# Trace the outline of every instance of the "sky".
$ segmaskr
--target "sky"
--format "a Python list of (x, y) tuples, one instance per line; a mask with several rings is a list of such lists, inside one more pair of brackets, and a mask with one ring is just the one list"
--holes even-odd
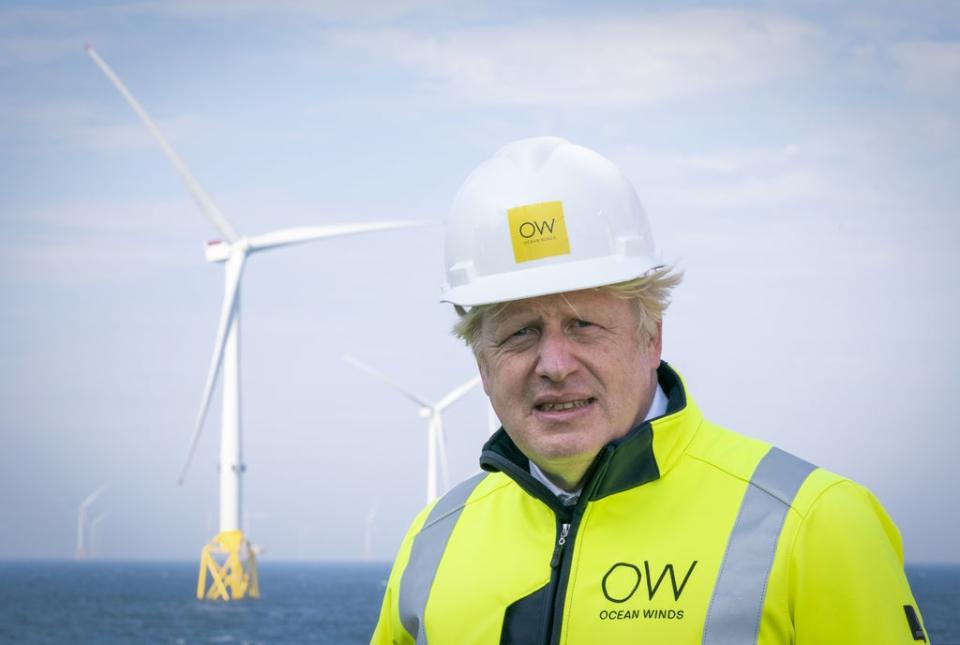
[[(216, 531), (218, 406), (216, 397), (185, 483), (176, 485), (200, 401), (222, 299), (223, 267), (204, 261), (204, 245), (219, 234), (197, 208), (154, 141), (83, 50), (90, 42), (138, 97), (233, 226), (245, 235), (301, 225), (417, 219), (429, 226), (287, 247), (250, 257), (242, 284), (242, 381), (245, 529), (269, 560), (390, 560), (424, 499), (427, 426), (410, 401), (341, 360), (347, 352), (435, 401), (477, 373), (471, 353), (449, 333), (456, 314), (438, 300), (442, 273), (442, 221), (458, 187), (473, 168), (510, 140), (551, 134), (591, 147), (615, 162), (635, 185), (664, 257), (686, 272), (664, 321), (664, 357), (681, 372), (707, 418), (861, 482), (876, 494), (901, 530), (907, 561), (960, 562), (957, 394), (960, 389), (960, 254), (960, 6), (953, 2), (611, 2), (310, 2), (303, 0), (137, 2), (5, 2), (0, 13), (0, 558), (71, 558), (76, 545), (78, 504), (101, 485), (107, 487), (87, 511), (97, 522), (94, 555), (110, 559), (193, 560)], [(451, 479), (473, 475), (487, 430), (487, 401), (478, 388), (452, 406), (445, 417)]]

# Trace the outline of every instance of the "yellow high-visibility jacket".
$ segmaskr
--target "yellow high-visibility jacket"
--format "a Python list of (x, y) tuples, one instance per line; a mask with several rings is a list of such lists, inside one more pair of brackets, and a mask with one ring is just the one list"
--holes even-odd
[(575, 507), (565, 507), (529, 473), (529, 463), (501, 428), (484, 447), (480, 463), (486, 471), (459, 485), (419, 514), (403, 542), (393, 568), (372, 643), (464, 644), (477, 643), (578, 644), (655, 643), (850, 645), (906, 644), (928, 640), (905, 575), (899, 531), (867, 489), (764, 443), (730, 432), (705, 420), (674, 371), (663, 362), (658, 378), (669, 400), (667, 414), (638, 426), (600, 451)]

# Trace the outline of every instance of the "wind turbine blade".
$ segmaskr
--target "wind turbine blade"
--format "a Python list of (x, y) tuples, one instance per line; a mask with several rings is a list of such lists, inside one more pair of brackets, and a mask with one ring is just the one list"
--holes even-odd
[(106, 490), (106, 485), (102, 485), (83, 500), (80, 505), (80, 508), (86, 508), (98, 497)]
[(338, 224), (334, 225), (298, 227), (282, 229), (248, 238), (251, 251), (259, 251), (294, 244), (302, 243), (326, 238), (343, 236), (385, 230), (425, 226), (428, 222), (420, 221), (399, 221), (395, 222), (377, 222), (354, 224)]
[(344, 354), (342, 357), (344, 361), (365, 372), (377, 379), (390, 385), (396, 389), (404, 396), (420, 406), (433, 409), (434, 405), (425, 399), (407, 390), (395, 381), (374, 368), (367, 365), (352, 356)]
[(246, 255), (240, 250), (235, 250), (226, 262), (226, 280), (225, 295), (222, 307), (214, 348), (213, 356), (209, 367), (200, 409), (196, 421), (186, 460), (178, 478), (178, 483), (182, 484), (196, 447), (210, 403), (213, 389), (222, 362), (223, 354), (229, 330), (235, 316), (235, 304)]
[(437, 403), (436, 408), (439, 412), (443, 410), (480, 383), (481, 377), (478, 375), (462, 384), (450, 392)]
[(138, 116), (159, 144), (201, 209), (219, 231), (231, 242), (236, 241), (240, 237), (190, 172), (186, 165), (167, 141), (159, 129), (134, 96), (114, 72), (89, 44), (85, 44), (85, 49), (92, 59), (111, 82)]

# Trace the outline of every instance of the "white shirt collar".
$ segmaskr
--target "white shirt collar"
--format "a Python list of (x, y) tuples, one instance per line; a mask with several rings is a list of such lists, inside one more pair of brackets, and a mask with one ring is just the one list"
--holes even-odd
[[(529, 469), (532, 476), (537, 480), (544, 484), (560, 501), (564, 506), (571, 506), (576, 503), (581, 493), (582, 489), (578, 489), (572, 492), (567, 491), (554, 484), (532, 460), (529, 461)], [(662, 416), (667, 412), (668, 400), (662, 388), (658, 382), (655, 392), (653, 400), (643, 421), (645, 422), (657, 417)]]

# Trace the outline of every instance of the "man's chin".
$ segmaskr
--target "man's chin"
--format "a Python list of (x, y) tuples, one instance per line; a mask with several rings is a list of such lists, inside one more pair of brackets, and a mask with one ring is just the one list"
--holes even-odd
[(586, 448), (581, 445), (568, 445), (553, 442), (535, 446), (535, 449), (530, 451), (533, 455), (527, 454), (544, 472), (561, 472), (571, 469), (581, 468), (590, 464), (599, 451)]

